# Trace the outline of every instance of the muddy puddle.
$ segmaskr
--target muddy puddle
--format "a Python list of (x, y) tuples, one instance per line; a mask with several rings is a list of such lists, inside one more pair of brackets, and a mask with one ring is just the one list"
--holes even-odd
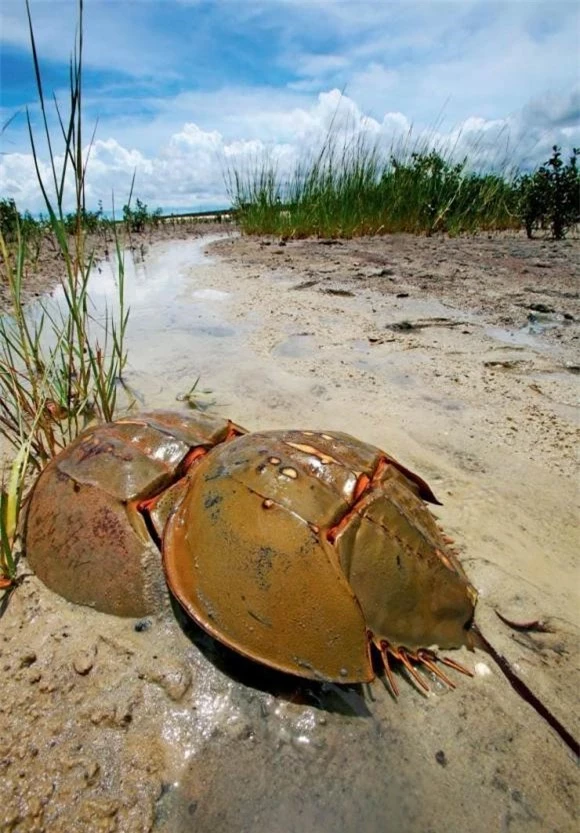
[[(3, 725), (0, 758), (4, 792), (0, 829), (8, 831), (117, 831), (287, 833), (471, 832), (566, 833), (575, 829), (578, 791), (577, 766), (568, 748), (540, 715), (519, 697), (486, 654), (457, 651), (452, 655), (474, 672), (472, 679), (452, 671), (455, 691), (429, 676), (431, 692), (425, 696), (398, 670), (401, 695), (396, 702), (380, 679), (367, 688), (302, 683), (260, 668), (229, 652), (190, 624), (168, 603), (166, 614), (137, 622), (110, 617), (66, 603), (29, 576), (12, 598), (0, 624), (5, 691), (0, 707)], [(210, 390), (201, 403), (249, 428), (287, 427), (344, 430), (383, 447), (428, 480), (443, 504), (436, 513), (457, 543), (467, 572), (481, 594), (477, 618), (487, 637), (568, 730), (578, 736), (577, 701), (578, 592), (577, 569), (578, 498), (574, 445), (577, 438), (577, 375), (565, 369), (575, 364), (574, 343), (544, 340), (544, 333), (518, 334), (526, 319), (508, 327), (471, 296), (419, 293), (406, 274), (384, 285), (372, 281), (378, 257), (387, 257), (398, 276), (395, 243), (387, 250), (325, 246), (324, 259), (314, 259), (307, 243), (264, 250), (251, 241), (218, 235), (209, 239), (156, 244), (142, 263), (127, 262), (127, 300), (130, 305), (127, 380), (143, 407), (174, 408), (199, 376), (199, 389)], [(101, 309), (114, 298), (114, 277), (106, 261), (95, 274), (91, 294)], [(515, 619), (545, 622), (542, 632), (514, 632), (496, 617), (496, 609)], [(424, 272), (432, 259), (432, 241), (418, 241), (412, 251), (424, 246)]]

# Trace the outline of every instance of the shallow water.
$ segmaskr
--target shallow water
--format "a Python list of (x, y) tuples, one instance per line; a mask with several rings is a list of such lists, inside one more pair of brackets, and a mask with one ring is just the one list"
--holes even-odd
[(515, 346), (528, 347), (532, 347), (539, 350), (549, 350), (550, 346), (543, 344), (537, 333), (539, 332), (527, 326), (517, 330), (510, 330), (503, 328), (496, 327), (486, 328), (486, 334), (490, 337), (500, 342)]
[[(129, 358), (124, 377), (137, 401), (149, 407), (174, 407), (177, 399), (191, 389), (197, 379), (223, 382), (223, 377), (231, 374), (232, 365), (248, 359), (248, 351), (245, 346), (247, 334), (252, 328), (255, 317), (250, 313), (245, 320), (232, 321), (228, 315), (229, 303), (234, 292), (219, 290), (205, 285), (205, 276), (213, 261), (203, 251), (213, 241), (224, 239), (228, 235), (210, 235), (200, 239), (175, 241), (155, 246), (145, 259), (135, 257), (130, 250), (124, 250), (125, 276), (125, 303), (130, 312), (125, 344)], [(118, 304), (115, 259), (109, 259), (94, 266), (89, 281), (89, 296), (92, 302), (92, 313), (97, 321), (104, 319), (105, 311), (116, 313)], [(58, 288), (52, 296), (52, 302), (60, 306), (64, 303), (62, 290)]]
[[(313, 384), (308, 363), (319, 362), (345, 366), (346, 379), (359, 372), (402, 392), (414, 387), (417, 398), (439, 403), (444, 411), (457, 410), (460, 406), (425, 389), (415, 373), (415, 357), (410, 349), (396, 352), (382, 349), (382, 342), (398, 339), (411, 348), (431, 342), (443, 344), (464, 326), (479, 329), (491, 341), (552, 352), (529, 327), (516, 330), (487, 327), (477, 315), (431, 298), (397, 298), (382, 309), (382, 331), (376, 344), (365, 338), (345, 336), (345, 316), (364, 315), (376, 299), (371, 291), (356, 297), (329, 296), (329, 307), (313, 317), (282, 318), (267, 350), (256, 348), (254, 336), (263, 324), (258, 306), (244, 301), (233, 278), (229, 282), (221, 269), (218, 279), (214, 261), (206, 252), (207, 246), (232, 235), (209, 235), (200, 239), (175, 241), (154, 245), (144, 260), (125, 250), (125, 302), (131, 311), (125, 340), (129, 358), (124, 377), (139, 403), (148, 407), (174, 407), (200, 378), (199, 388), (217, 391), (216, 408), (224, 408), (239, 420), (279, 412), (293, 413), (289, 402), (319, 416), (318, 426), (327, 418), (329, 427), (337, 423), (336, 402), (350, 418), (342, 394), (322, 379)], [(117, 299), (115, 259), (101, 262), (93, 270), (88, 287), (96, 320), (102, 320), (106, 310), (115, 310)], [(296, 285), (296, 275), (282, 271), (265, 276), (278, 291), (281, 304), (288, 295), (295, 304), (299, 293), (290, 292)], [(62, 292), (58, 289), (53, 296), (54, 303), (62, 304)], [(199, 401), (203, 405), (215, 400), (209, 393)]]

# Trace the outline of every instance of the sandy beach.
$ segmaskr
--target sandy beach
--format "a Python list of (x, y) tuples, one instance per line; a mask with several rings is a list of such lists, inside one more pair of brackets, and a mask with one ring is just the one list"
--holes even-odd
[[(347, 240), (250, 239), (202, 227), (215, 234), (208, 245), (186, 229), (177, 236), (168, 230), (142, 241), (131, 298), (128, 379), (144, 408), (179, 408), (176, 398), (199, 376), (214, 410), (251, 429), (288, 428), (342, 430), (382, 447), (427, 480), (443, 504), (435, 514), (456, 542), (464, 568), (481, 595), (475, 618), (488, 638), (570, 733), (578, 738), (578, 390), (580, 367), (580, 240), (555, 241), (503, 234), (456, 238), (396, 236)], [(400, 676), (401, 697), (396, 702), (380, 680), (365, 689), (298, 682), (242, 660), (189, 623), (168, 601), (165, 612), (138, 622), (111, 617), (62, 600), (31, 575), (24, 559), (20, 568), (25, 577), (3, 608), (0, 623), (2, 678), (0, 764), (3, 789), (0, 830), (10, 832), (226, 833), (356, 833), (570, 833), (577, 828), (578, 770), (573, 756), (546, 721), (515, 693), (490, 656), (458, 650), (452, 655), (474, 672), (473, 680), (455, 673), (453, 692), (432, 678), (428, 697)], [(29, 297), (49, 289), (58, 277), (55, 264), (42, 268), (28, 286)], [(496, 617), (496, 610), (514, 620), (543, 622), (541, 632), (516, 632)], [(95, 293), (106, 278), (95, 273)]]

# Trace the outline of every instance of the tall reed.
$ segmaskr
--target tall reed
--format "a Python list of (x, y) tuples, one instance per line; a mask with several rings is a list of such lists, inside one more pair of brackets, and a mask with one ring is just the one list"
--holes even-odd
[(253, 161), (247, 168), (231, 167), (226, 171), (226, 185), (244, 232), (300, 237), (313, 235), (346, 237), (403, 232), (431, 234), (438, 231), (458, 232), (517, 226), (513, 177), (509, 175), (475, 173), (467, 158), (457, 162), (452, 159), (452, 152), (434, 149), (426, 143), (409, 148), (409, 140), (387, 151), (358, 134), (342, 140), (331, 132), (326, 138), (319, 153), (299, 160), (289, 175), (283, 176), (275, 162), (267, 158)]
[[(51, 133), (30, 8), (27, 0), (26, 5), (39, 108), (50, 164), (49, 182), (42, 177), (38, 144), (28, 110), (27, 123), (36, 173), (48, 216), (49, 229), (56, 242), (62, 262), (62, 303), (58, 306), (42, 300), (34, 311), (25, 306), (23, 290), (27, 275), (27, 240), (18, 224), (15, 241), (10, 246), (0, 232), (1, 276), (8, 288), (11, 310), (0, 317), (0, 432), (13, 448), (15, 455), (8, 479), (3, 478), (0, 502), (0, 585), (12, 583), (16, 574), (15, 544), (18, 533), (18, 521), (28, 474), (41, 470), (48, 460), (70, 441), (92, 420), (112, 420), (117, 403), (117, 387), (126, 362), (125, 336), (129, 313), (125, 303), (124, 268), (122, 249), (114, 225), (118, 280), (117, 309), (115, 315), (109, 311), (99, 320), (93, 315), (88, 289), (94, 255), (87, 247), (84, 227), (86, 174), (94, 133), (86, 151), (83, 147), (82, 77), (83, 57), (83, 0), (78, 3), (79, 23), (69, 72), (68, 112), (64, 113), (55, 97), (54, 104), (58, 128), (56, 137)], [(69, 234), (71, 217), (65, 213), (65, 188), (74, 187), (76, 220), (72, 239)], [(57, 140), (62, 145), (60, 153), (56, 153)]]

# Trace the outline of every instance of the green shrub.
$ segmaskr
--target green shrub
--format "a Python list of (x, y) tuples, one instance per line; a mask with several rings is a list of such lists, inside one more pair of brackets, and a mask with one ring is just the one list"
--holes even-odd
[(258, 162), (245, 171), (229, 169), (226, 181), (238, 222), (246, 233), (269, 234), (297, 237), (313, 235), (347, 237), (398, 232), (432, 234), (439, 231), (455, 234), (480, 230), (513, 228), (518, 223), (514, 209), (513, 182), (499, 174), (481, 174), (468, 171), (468, 160), (457, 163), (436, 149), (418, 148), (409, 153), (404, 147), (385, 159), (378, 147), (369, 146), (357, 138), (339, 148), (330, 136), (321, 151), (309, 160), (300, 160), (287, 182), (282, 179), (275, 165), (266, 161)]
[(20, 216), (15, 203), (14, 199), (10, 198), (0, 199), (0, 231), (6, 241), (13, 241), (16, 237)]
[(21, 245), (24, 256), (34, 261), (38, 258), (46, 223), (36, 219), (27, 211), (21, 216), (13, 198), (0, 199), (0, 235), (6, 244), (13, 249)]
[(580, 175), (577, 164), (580, 149), (574, 148), (568, 164), (563, 163), (561, 149), (555, 145), (550, 159), (534, 173), (521, 176), (518, 182), (518, 213), (526, 229), (528, 238), (532, 238), (534, 230), (538, 225), (543, 228), (549, 225), (554, 239), (562, 239), (570, 228), (580, 221)]
[(79, 226), (80, 219), (80, 227), (84, 232), (93, 233), (99, 231), (104, 222), (102, 208), (100, 206), (98, 211), (89, 211), (82, 207), (79, 212), (75, 211), (67, 214), (64, 220), (65, 229), (68, 234), (75, 234)]
[(157, 225), (162, 213), (161, 207), (150, 212), (147, 205), (137, 198), (133, 209), (129, 203), (123, 206), (123, 220), (128, 231), (138, 233), (142, 232), (148, 224)]

